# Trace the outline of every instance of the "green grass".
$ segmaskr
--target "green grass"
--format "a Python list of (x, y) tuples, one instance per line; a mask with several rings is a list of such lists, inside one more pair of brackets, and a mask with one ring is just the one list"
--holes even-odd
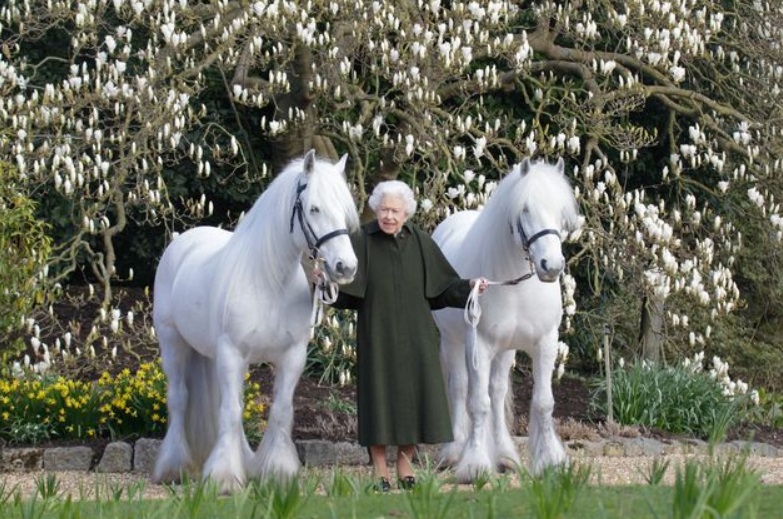
[(758, 473), (748, 468), (745, 455), (712, 458), (701, 462), (693, 460), (677, 467), (674, 486), (657, 484), (612, 487), (590, 484), (591, 467), (579, 465), (551, 468), (536, 477), (520, 470), (517, 482), (512, 487), (510, 474), (495, 475), (483, 484), (458, 488), (450, 484), (448, 479), (429, 468), (419, 471), (417, 488), (407, 492), (377, 493), (367, 477), (350, 477), (337, 467), (329, 473), (308, 473), (287, 483), (252, 482), (243, 490), (229, 496), (218, 496), (215, 485), (190, 482), (178, 487), (170, 487), (170, 496), (164, 499), (142, 499), (144, 488), (130, 484), (126, 489), (97, 482), (91, 494), (100, 498), (90, 500), (82, 488), (77, 496), (65, 495), (56, 474), (37, 478), (35, 491), (24, 495), (18, 488), (10, 488), (0, 479), (0, 517), (27, 519), (196, 519), (233, 518), (262, 519), (373, 518), (388, 517), (417, 519), (530, 518), (536, 519), (599, 518), (747, 519), (780, 517), (779, 508), (783, 498), (783, 485), (764, 486)]
[[(270, 498), (273, 493), (253, 490), (226, 497), (217, 497), (208, 490), (195, 488), (165, 500), (142, 500), (137, 498), (105, 499), (98, 501), (73, 501), (65, 497), (10, 500), (0, 506), (0, 518), (54, 518), (83, 519), (106, 518), (119, 519), (242, 518), (293, 517), (305, 519), (362, 518), (394, 517), (399, 518), (430, 517), (420, 515), (422, 508), (420, 499), (426, 499), (426, 509), (436, 513), (432, 517), (443, 517), (442, 510), (447, 510), (445, 517), (466, 519), (496, 517), (535, 518), (551, 516), (536, 511), (529, 485), (497, 491), (492, 490), (444, 492), (422, 498), (414, 493), (376, 494), (362, 491), (349, 495), (313, 495), (290, 506), (290, 497)], [(669, 486), (636, 486), (614, 487), (586, 486), (581, 491), (570, 508), (550, 517), (573, 518), (671, 518), (676, 489)], [(753, 502), (759, 517), (780, 517), (780, 504), (783, 500), (783, 486), (763, 486)]]
[[(70, 501), (66, 499), (45, 501), (38, 497), (35, 502), (13, 503), (0, 507), (0, 517), (11, 518), (38, 517), (42, 519), (67, 517), (71, 519), (88, 519), (104, 517), (138, 519), (221, 518), (288, 517), (285, 513), (278, 515), (272, 512), (273, 505), (255, 500), (253, 496), (242, 494), (236, 496), (199, 498), (197, 507), (190, 499), (177, 498), (155, 501)], [(587, 487), (580, 493), (571, 509), (558, 517), (566, 518), (670, 518), (674, 493), (673, 487), (651, 486), (633, 486), (629, 487)], [(502, 492), (476, 491), (442, 492), (428, 504), (436, 509), (442, 504), (448, 507), (448, 518), (476, 518), (497, 517), (538, 518), (527, 488), (514, 488)], [(364, 494), (356, 496), (329, 497), (313, 495), (296, 510), (296, 518), (319, 518), (422, 517), (412, 510), (409, 501), (417, 498), (406, 494), (373, 495)], [(764, 487), (757, 498), (758, 517), (780, 517), (780, 504), (783, 500), (783, 486)]]

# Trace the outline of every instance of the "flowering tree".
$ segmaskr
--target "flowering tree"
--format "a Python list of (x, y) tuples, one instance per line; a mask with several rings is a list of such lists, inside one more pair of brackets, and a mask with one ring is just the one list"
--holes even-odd
[[(69, 237), (56, 245), (61, 276), (86, 260), (110, 301), (112, 280), (130, 275), (116, 271), (115, 241), (132, 219), (143, 224), (165, 223), (170, 230), (183, 218), (199, 218), (211, 211), (201, 183), (212, 174), (254, 184), (290, 158), (313, 146), (324, 156), (348, 150), (359, 203), (365, 199), (365, 190), (380, 179), (402, 177), (416, 186), (422, 199), (421, 223), (429, 227), (453, 209), (480, 206), (503, 174), (524, 156), (565, 156), (585, 215), (585, 229), (572, 254), (574, 276), (565, 283), (569, 314), (574, 314), (578, 278), (580, 306), (602, 309), (601, 320), (638, 320), (589, 300), (594, 295), (616, 294), (618, 302), (652, 300), (653, 318), (669, 337), (704, 343), (719, 317), (737, 308), (741, 301), (737, 278), (748, 249), (774, 251), (783, 231), (779, 209), (780, 93), (782, 9), (772, 2), (661, 0), (541, 2), (411, 0), (402, 2), (339, 0), (305, 2), (224, 0), (206, 3), (166, 0), (10, 0), (0, 10), (3, 40), (0, 68), (0, 118), (9, 131), (0, 136), (0, 158), (12, 162), (28, 178), (31, 194), (56, 198), (67, 211)], [(182, 201), (173, 195), (172, 182), (187, 176), (195, 182)], [(206, 109), (205, 99), (219, 97), (226, 109), (221, 118)], [(763, 243), (746, 243), (746, 228), (765, 239)], [(260, 161), (256, 155), (259, 149), (270, 150)]]

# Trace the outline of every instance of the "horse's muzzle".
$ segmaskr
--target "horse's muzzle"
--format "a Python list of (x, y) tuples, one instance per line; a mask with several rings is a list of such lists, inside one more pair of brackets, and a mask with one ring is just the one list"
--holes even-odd
[(340, 284), (350, 283), (354, 279), (356, 272), (356, 266), (347, 264), (342, 261), (338, 261), (334, 266), (329, 273), (330, 279)]
[(538, 265), (536, 265), (536, 274), (540, 281), (545, 282), (552, 282), (557, 281), (565, 266), (564, 258), (562, 258), (558, 261), (549, 261), (545, 258), (539, 261)]

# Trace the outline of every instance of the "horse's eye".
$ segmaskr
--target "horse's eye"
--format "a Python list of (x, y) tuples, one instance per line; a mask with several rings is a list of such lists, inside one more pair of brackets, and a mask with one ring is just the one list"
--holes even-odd
[(317, 206), (312, 206), (310, 209), (310, 214), (317, 214), (320, 212), (320, 208)]

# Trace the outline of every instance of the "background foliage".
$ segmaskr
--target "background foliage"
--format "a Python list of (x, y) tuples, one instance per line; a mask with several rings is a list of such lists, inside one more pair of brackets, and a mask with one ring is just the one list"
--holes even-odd
[(5, 347), (0, 348), (0, 362), (7, 364), (13, 355), (18, 355), (23, 349), (23, 344), (19, 338), (10, 333), (19, 328), (27, 314), (36, 306), (45, 303), (45, 288), (42, 282), (42, 271), (48, 262), (51, 245), (51, 239), (47, 233), (48, 227), (44, 221), (36, 218), (35, 203), (24, 191), (24, 186), (14, 169), (0, 161), (0, 337), (4, 337)]
[(376, 181), (398, 177), (414, 185), (422, 202), (416, 221), (429, 230), (450, 211), (481, 206), (496, 181), (520, 158), (564, 156), (585, 218), (583, 236), (568, 247), (576, 310), (562, 328), (576, 367), (595, 372), (597, 350), (606, 327), (622, 356), (641, 355), (647, 301), (658, 298), (664, 303), (657, 317), (661, 359), (671, 362), (701, 350), (718, 351), (752, 383), (779, 389), (781, 366), (780, 308), (781, 172), (781, 97), (783, 8), (772, 2), (740, 1), (661, 2), (657, 0), (540, 2), (471, 1), (467, 2), (416, 1), (359, 3), (352, 0), (224, 2), (8, 0), (0, 10), (0, 159), (16, 167), (21, 192), (32, 201), (51, 241), (47, 279), (51, 284), (94, 284), (101, 299), (93, 330), (83, 330), (62, 322), (31, 342), (29, 354), (35, 362), (69, 332), (73, 348), (111, 352), (113, 323), (127, 323), (125, 307), (118, 318), (118, 286), (150, 284), (159, 252), (173, 234), (201, 222), (231, 227), (283, 164), (310, 148), (334, 158), (347, 151), (351, 157), (349, 175), (360, 208)]

